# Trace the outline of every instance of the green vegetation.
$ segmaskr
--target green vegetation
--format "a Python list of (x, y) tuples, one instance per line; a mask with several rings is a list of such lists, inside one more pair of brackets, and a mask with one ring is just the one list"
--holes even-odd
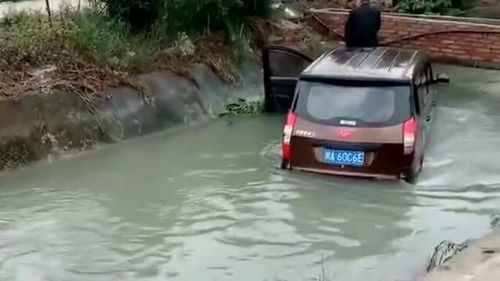
[[(118, 84), (123, 78), (122, 72), (133, 67), (132, 60), (123, 60), (127, 65), (123, 68), (121, 59), (125, 58), (129, 54), (123, 50), (132, 48), (127, 44), (120, 46), (121, 35), (115, 27), (109, 30), (105, 28), (99, 29), (102, 34), (101, 38), (96, 37), (91, 40), (92, 30), (84, 25), (80, 18), (86, 16), (63, 10), (60, 17), (55, 18), (50, 24), (45, 15), (20, 13), (5, 17), (0, 27), (0, 40), (2, 47), (0, 51), (0, 68), (2, 72), (0, 79), (0, 97), (7, 98), (18, 96), (22, 94), (30, 94), (47, 93), (51, 90), (63, 90), (92, 95), (102, 91), (105, 87)], [(108, 47), (107, 58), (103, 60), (100, 51)]]
[[(143, 23), (138, 24), (133, 21), (125, 21), (121, 19), (124, 15), (115, 15), (99, 5), (95, 8), (78, 12), (65, 10), (49, 24), (43, 14), (29, 14), (23, 13), (11, 15), (5, 19), (0, 28), (0, 39), (4, 46), (0, 51), (0, 56), (7, 64), (26, 63), (35, 66), (52, 61), (58, 57), (60, 51), (69, 49), (94, 60), (114, 70), (121, 71), (141, 71), (149, 67), (159, 54), (164, 55), (166, 50), (172, 52), (176, 49), (180, 50), (185, 56), (194, 53), (195, 43), (201, 38), (209, 36), (218, 36), (234, 47), (235, 58), (241, 60), (248, 58), (251, 52), (250, 45), (251, 41), (247, 25), (242, 15), (233, 21), (228, 20), (217, 22), (210, 20), (211, 12), (198, 12), (199, 16), (206, 16), (211, 23), (186, 20), (181, 14), (195, 14), (197, 10), (190, 10), (191, 6), (172, 13), (175, 17), (168, 13), (143, 30), (137, 30), (138, 27), (144, 28)], [(218, 17), (225, 17), (224, 13)], [(235, 16), (228, 16), (229, 20)]]
[(0, 52), (0, 64), (3, 68), (22, 67), (40, 67), (52, 64), (58, 64), (64, 60), (79, 58), (94, 62), (113, 70), (132, 70), (149, 62), (152, 49), (137, 38), (130, 37), (126, 28), (109, 18), (90, 11), (81, 14), (67, 11), (57, 18), (50, 24), (44, 15), (21, 13), (7, 17), (0, 28), (0, 41), (2, 45)]
[(270, 9), (270, 0), (224, 0), (216, 1), (194, 0), (93, 0), (94, 4), (107, 11), (109, 15), (121, 21), (130, 25), (134, 30), (154, 29), (167, 35), (174, 36), (178, 33), (197, 34), (205, 32), (220, 31), (229, 31), (229, 29), (237, 27), (243, 23), (248, 17), (269, 15)]
[[(0, 68), (2, 72), (0, 79), (0, 96), (10, 97), (20, 93), (46, 91), (54, 88), (67, 90), (82, 91), (87, 94), (95, 94), (112, 85), (127, 83), (124, 78), (141, 72), (165, 69), (180, 72), (184, 66), (193, 63), (204, 63), (211, 67), (225, 80), (234, 80), (233, 73), (236, 63), (246, 60), (255, 55), (251, 45), (253, 41), (248, 23), (256, 16), (261, 17), (268, 15), (269, 0), (229, 0), (213, 1), (189, 0), (93, 0), (91, 8), (78, 11), (67, 8), (52, 17), (51, 21), (42, 13), (20, 13), (8, 15), (0, 24)], [(38, 74), (44, 73), (43, 77)]]
[(254, 17), (267, 17), (270, 13), (270, 0), (223, 0), (217, 1), (195, 0), (92, 0), (94, 6), (127, 27), (129, 31), (135, 34), (140, 33), (156, 45), (163, 45), (181, 41), (183, 46), (190, 45), (189, 40), (214, 33), (221, 32), (234, 48), (235, 60), (240, 61), (246, 59), (251, 53), (248, 26), (248, 20)]
[(71, 19), (70, 32), (70, 43), (72, 43), (75, 50), (103, 65), (117, 71), (136, 72), (146, 70), (148, 66), (152, 64), (156, 54), (165, 45), (156, 45), (154, 41), (142, 35), (133, 35), (125, 24), (106, 15), (90, 10), (83, 13), (77, 13), (71, 14), (67, 17)]
[(454, 15), (461, 15), (466, 13), (467, 9), (472, 8), (473, 4), (473, 0), (398, 0), (396, 6), (396, 11), (401, 12), (415, 14), (431, 14)]
[(247, 116), (251, 116), (256, 115), (262, 113), (264, 108), (263, 106), (263, 102), (261, 101), (248, 101), (244, 99), (239, 99), (237, 102), (229, 104), (226, 106), (226, 110), (224, 113), (220, 114), (220, 117), (228, 117)]

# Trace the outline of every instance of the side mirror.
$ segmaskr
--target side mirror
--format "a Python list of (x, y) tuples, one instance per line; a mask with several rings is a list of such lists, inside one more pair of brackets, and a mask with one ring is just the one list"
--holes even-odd
[(450, 83), (450, 79), (447, 75), (443, 74), (438, 74), (438, 75), (435, 80), (435, 83), (446, 83), (446, 84)]

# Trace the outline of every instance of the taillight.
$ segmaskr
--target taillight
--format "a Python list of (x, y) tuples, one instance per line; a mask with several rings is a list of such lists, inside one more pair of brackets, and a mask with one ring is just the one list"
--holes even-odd
[(413, 116), (411, 119), (407, 120), (404, 124), (403, 134), (404, 154), (410, 154), (413, 152), (415, 145), (416, 136), (417, 128), (417, 122), (416, 120)]
[(282, 156), (284, 160), (290, 161), (291, 157), (291, 150), (290, 145), (292, 134), (296, 120), (297, 116), (294, 112), (290, 111), (287, 116), (286, 121), (283, 132), (282, 149)]

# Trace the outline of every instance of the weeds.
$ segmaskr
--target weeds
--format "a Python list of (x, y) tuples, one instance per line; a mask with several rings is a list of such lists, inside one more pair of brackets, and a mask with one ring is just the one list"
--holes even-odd
[[(58, 90), (92, 96), (101, 93), (105, 88), (118, 85), (127, 84), (119, 68), (114, 68), (106, 62), (99, 61), (98, 52), (106, 46), (119, 45), (119, 43), (108, 43), (117, 41), (116, 37), (108, 37), (109, 33), (94, 38), (86, 36), (86, 26), (81, 24), (77, 19), (67, 13), (62, 14), (50, 24), (44, 15), (37, 13), (19, 13), (6, 17), (0, 27), (0, 41), (2, 45), (0, 49), (0, 96), (9, 98), (27, 94), (43, 94)], [(85, 45), (79, 42), (81, 37), (86, 37)]]
[(256, 56), (253, 50), (252, 45), (251, 35), (245, 25), (246, 24), (241, 24), (237, 30), (230, 28), (229, 33), (234, 50), (234, 56), (235, 62), (240, 63), (250, 58)]
[(251, 116), (259, 114), (263, 112), (263, 103), (260, 101), (248, 101), (244, 99), (239, 99), (237, 102), (229, 104), (226, 106), (226, 110), (224, 113), (220, 114), (220, 117), (226, 117), (247, 116)]
[(3, 26), (0, 30), (0, 42), (2, 42), (2, 48), (0, 48), (0, 63), (3, 67), (15, 65), (27, 65), (37, 67), (56, 60), (61, 55), (50, 50), (56, 50), (60, 51), (65, 43), (65, 40), (69, 35), (71, 28), (67, 28), (61, 23), (54, 26), (49, 25), (45, 18), (40, 14), (29, 15), (25, 13), (20, 13), (5, 19)]
[(396, 11), (401, 12), (415, 14), (436, 14), (459, 15), (465, 13), (465, 10), (470, 8), (466, 0), (462, 1), (450, 0), (399, 0), (396, 6)]
[[(7, 65), (23, 65), (29, 67), (39, 67), (60, 60), (61, 54), (79, 57), (112, 71), (131, 74), (151, 70), (152, 65), (158, 66), (157, 61), (166, 62), (160, 56), (172, 58), (168, 53), (175, 53), (175, 57), (189, 57), (194, 58), (196, 62), (200, 62), (199, 55), (193, 52), (203, 48), (196, 47), (196, 42), (201, 42), (200, 38), (220, 37), (221, 33), (213, 31), (223, 29), (224, 45), (232, 48), (222, 48), (227, 52), (226, 56), (235, 62), (241, 62), (253, 56), (252, 43), (252, 37), (245, 23), (241, 19), (236, 26), (235, 21), (229, 19), (235, 16), (220, 12), (217, 17), (228, 15), (228, 19), (218, 19), (216, 23), (207, 24), (202, 32), (191, 15), (195, 9), (195, 4), (200, 0), (172, 1), (177, 6), (171, 9), (180, 13), (170, 12), (159, 18), (148, 31), (138, 32), (129, 24), (107, 12), (110, 8), (104, 5), (95, 5), (90, 9), (85, 9), (79, 12), (68, 9), (63, 9), (59, 17), (55, 17), (51, 25), (42, 13), (28, 14), (24, 13), (9, 15), (0, 26), (0, 41), (3, 45), (0, 51), (0, 64)], [(213, 21), (216, 13), (208, 15), (207, 21)], [(219, 23), (226, 22), (225, 28), (215, 28)], [(200, 55), (209, 56), (206, 52)], [(199, 24), (206, 24), (202, 20)]]
[(267, 16), (270, 12), (270, 0), (223, 0), (217, 1), (195, 0), (91, 0), (94, 4), (106, 10), (109, 15), (127, 24), (135, 31), (141, 31), (155, 29), (161, 29), (164, 35), (175, 37), (177, 33), (181, 32), (191, 35), (197, 35), (220, 31), (227, 32), (229, 27), (236, 27), (243, 22), (247, 18), (255, 16)]
[(157, 49), (152, 41), (138, 35), (133, 35), (125, 24), (110, 17), (91, 10), (88, 10), (83, 13), (75, 13), (71, 18), (76, 26), (76, 28), (71, 39), (76, 49), (83, 54), (95, 60), (100, 64), (117, 71), (134, 72), (144, 71), (153, 62)]
[(49, 92), (54, 89), (62, 89), (82, 92), (86, 94), (94, 95), (108, 86), (126, 83), (125, 78), (137, 73), (166, 69), (181, 73), (184, 67), (194, 63), (203, 63), (209, 66), (226, 81), (234, 81), (235, 63), (244, 61), (253, 55), (251, 34), (243, 23), (236, 27), (230, 27), (227, 33), (210, 32), (210, 34), (193, 35), (186, 32), (179, 32), (174, 35), (160, 33), (162, 29), (167, 27), (159, 23), (151, 31), (139, 32), (131, 29), (130, 25), (107, 14), (102, 7), (95, 7), (78, 11), (63, 8), (59, 15), (54, 17), (51, 25), (43, 13), (20, 13), (8, 15), (0, 24), (0, 73), (0, 96), (9, 97), (27, 93)]
[(194, 0), (92, 0), (90, 8), (77, 11), (64, 7), (50, 20), (42, 13), (21, 13), (8, 15), (0, 24), (0, 97), (9, 98), (25, 94), (49, 93), (55, 90), (70, 91), (83, 96), (91, 97), (101, 94), (105, 88), (121, 85), (132, 86), (126, 77), (149, 71), (170, 70), (182, 75), (188, 65), (195, 63), (208, 64), (224, 81), (233, 82), (237, 79), (234, 75), (237, 64), (254, 57), (252, 34), (247, 26), (247, 19), (253, 16), (265, 15), (270, 0), (226, 0), (214, 1)]

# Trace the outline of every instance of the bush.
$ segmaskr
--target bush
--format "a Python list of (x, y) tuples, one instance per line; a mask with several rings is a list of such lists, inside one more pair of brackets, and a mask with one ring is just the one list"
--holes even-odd
[(127, 70), (140, 71), (143, 66), (150, 64), (154, 57), (156, 50), (153, 43), (137, 35), (132, 35), (128, 27), (124, 24), (106, 15), (90, 10), (80, 14), (76, 14), (72, 17), (76, 27), (71, 39), (76, 49), (85, 54), (95, 59), (102, 64), (111, 66), (114, 69), (123, 69)]
[(111, 16), (117, 20), (127, 23), (134, 27), (139, 29), (152, 24), (159, 16), (161, 12), (161, 0), (149, 0), (145, 1), (139, 0), (90, 0), (90, 2), (102, 12), (106, 11)]
[(416, 14), (446, 14), (449, 10), (453, 8), (453, 0), (399, 0), (395, 10), (402, 12)]
[(396, 11), (401, 12), (415, 14), (434, 14), (457, 15), (461, 15), (465, 13), (467, 9), (471, 9), (473, 6), (473, 0), (398, 0), (396, 7)]
[(120, 55), (126, 51), (127, 45), (127, 29), (122, 25), (115, 21), (91, 12), (91, 13), (79, 15), (75, 18), (75, 22), (77, 29), (73, 34), (74, 42), (77, 48), (93, 54), (99, 59), (111, 58)]
[(454, 0), (453, 3), (454, 7), (456, 7), (463, 10), (472, 9), (476, 5), (478, 1), (476, 0)]
[(241, 25), (245, 18), (256, 16), (267, 16), (270, 12), (270, 0), (213, 0), (209, 1), (205, 0), (93, 0), (94, 4), (106, 10), (111, 16), (116, 18), (130, 26), (134, 30), (148, 30), (157, 29), (161, 26), (160, 30), (174, 37), (177, 33), (198, 34), (213, 31), (227, 31), (230, 26), (236, 28)]
[(157, 50), (152, 42), (136, 35), (132, 36), (127, 27), (108, 16), (87, 9), (81, 13), (68, 11), (64, 11), (60, 17), (55, 17), (50, 25), (44, 13), (20, 13), (8, 15), (0, 26), (0, 41), (3, 45), (0, 49), (0, 67), (7, 68), (17, 68), (26, 66), (30, 68), (44, 67), (48, 65), (61, 63), (65, 60), (81, 59), (112, 70), (130, 72), (140, 71), (150, 65)]
[[(49, 21), (45, 13), (20, 13), (7, 15), (0, 24), (0, 68), (4, 73), (11, 72), (10, 82), (13, 87), (23, 78), (23, 70), (57, 69), (57, 76), (64, 74), (69, 80), (85, 75), (96, 77), (115, 76), (126, 77), (134, 73), (163, 69), (176, 71), (191, 63), (204, 63), (213, 68), (224, 80), (232, 81), (236, 62), (241, 62), (255, 55), (251, 47), (252, 34), (247, 27), (246, 19), (251, 16), (265, 15), (267, 6), (263, 4), (269, 0), (245, 0), (241, 2), (234, 0), (219, 0), (207, 3), (201, 0), (111, 0), (95, 0), (93, 8), (76, 11), (67, 8), (62, 10)], [(131, 18), (134, 13), (151, 13), (148, 21), (136, 22)], [(162, 9), (152, 10), (153, 5), (158, 5)], [(133, 4), (126, 6), (126, 1)], [(5, 80), (0, 77), (0, 83)]]
[(20, 14), (10, 15), (3, 19), (3, 25), (0, 31), (0, 42), (2, 42), (2, 48), (0, 48), (0, 66), (27, 65), (38, 67), (53, 61), (57, 61), (60, 54), (55, 52), (51, 52), (51, 50), (64, 50), (65, 40), (70, 34), (72, 27), (70, 24), (64, 26), (61, 22), (51, 25), (45, 20), (45, 16), (41, 14), (36, 14), (18, 13)]

